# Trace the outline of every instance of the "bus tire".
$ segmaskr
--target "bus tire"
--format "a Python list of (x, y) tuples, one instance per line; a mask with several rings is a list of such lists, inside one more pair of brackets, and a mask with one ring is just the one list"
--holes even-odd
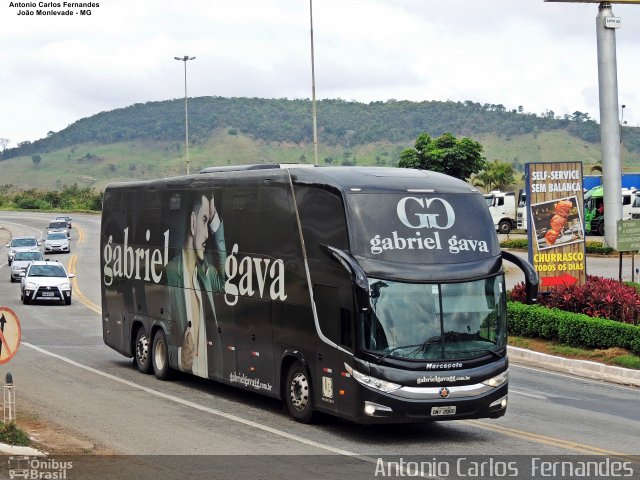
[(142, 325), (137, 331), (134, 349), (135, 350), (134, 355), (135, 363), (139, 371), (146, 374), (150, 373), (151, 369), (151, 357), (149, 345), (149, 339), (145, 329)]
[(158, 329), (154, 335), (151, 356), (153, 371), (156, 377), (160, 380), (166, 380), (170, 378), (170, 373), (168, 349), (168, 345), (165, 333), (162, 329)]
[(308, 373), (300, 361), (295, 361), (290, 367), (288, 371), (285, 387), (284, 397), (286, 408), (290, 416), (295, 420), (301, 423), (310, 423), (313, 416), (311, 379)]
[(512, 228), (512, 223), (508, 220), (501, 220), (498, 225), (498, 229), (499, 233), (504, 234), (509, 234)]

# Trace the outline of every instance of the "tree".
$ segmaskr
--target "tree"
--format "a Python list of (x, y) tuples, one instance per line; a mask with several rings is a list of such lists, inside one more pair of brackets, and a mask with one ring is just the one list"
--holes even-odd
[(495, 189), (503, 191), (508, 190), (509, 186), (515, 184), (515, 171), (513, 167), (510, 163), (494, 160), (486, 165), (484, 169), (477, 174), (472, 176), (471, 182), (474, 186), (478, 186), (488, 191)]
[(41, 162), (42, 159), (40, 155), (33, 155), (32, 157), (32, 161), (34, 165), (34, 166), (38, 166)]
[(11, 141), (7, 138), (0, 138), (0, 158), (2, 158), (4, 151)]
[(485, 168), (486, 160), (482, 155), (483, 148), (481, 144), (469, 138), (465, 137), (459, 140), (449, 132), (433, 140), (427, 133), (420, 134), (415, 142), (415, 148), (402, 150), (398, 167), (424, 169), (443, 173), (464, 180)]

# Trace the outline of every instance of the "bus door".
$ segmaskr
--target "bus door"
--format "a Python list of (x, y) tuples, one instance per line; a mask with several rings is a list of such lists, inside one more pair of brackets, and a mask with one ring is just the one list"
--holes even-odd
[(350, 363), (351, 355), (345, 351), (352, 351), (353, 343), (353, 302), (350, 290), (345, 290), (332, 286), (316, 284), (314, 288), (314, 296), (319, 323), (322, 334), (325, 338), (337, 344), (341, 348), (331, 345), (321, 338), (317, 336), (316, 349), (316, 370), (313, 378), (315, 395), (318, 404), (327, 409), (337, 412), (342, 408), (341, 404), (348, 396), (347, 386), (348, 382), (345, 372), (345, 362)]
[(272, 309), (276, 308), (270, 300), (266, 300), (247, 297), (243, 297), (236, 306), (235, 313), (236, 337), (236, 378), (230, 381), (250, 390), (258, 390), (262, 393), (269, 394), (275, 394), (272, 329)]

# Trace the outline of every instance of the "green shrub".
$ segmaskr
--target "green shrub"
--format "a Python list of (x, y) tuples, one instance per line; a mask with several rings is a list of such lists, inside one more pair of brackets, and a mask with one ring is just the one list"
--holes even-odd
[(510, 335), (548, 339), (557, 341), (568, 346), (592, 348), (604, 348), (619, 347), (631, 350), (635, 354), (640, 355), (640, 327), (610, 320), (590, 317), (586, 315), (567, 312), (538, 305), (528, 305), (518, 302), (508, 302), (508, 330)]
[(12, 422), (12, 423), (5, 424), (0, 421), (0, 442), (5, 444), (23, 446), (27, 446), (31, 445), (31, 441), (26, 433)]
[(44, 199), (37, 198), (19, 197), (15, 202), (16, 207), (22, 209), (27, 209), (31, 210), (34, 209), (43, 210), (50, 209), (51, 205), (47, 203)]
[(524, 238), (518, 238), (514, 239), (509, 239), (504, 241), (500, 243), (501, 248), (523, 249), (527, 250), (528, 246), (528, 240)]
[(69, 186), (63, 186), (62, 191), (49, 191), (37, 189), (32, 189), (22, 190), (12, 185), (8, 185), (0, 186), (0, 206), (14, 206), (19, 209), (59, 210), (68, 211), (100, 211), (102, 206), (103, 192), (97, 191), (90, 187), (80, 187), (76, 184)]

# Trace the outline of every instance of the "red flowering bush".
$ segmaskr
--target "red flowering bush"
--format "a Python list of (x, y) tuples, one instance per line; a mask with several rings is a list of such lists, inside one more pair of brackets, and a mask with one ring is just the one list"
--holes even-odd
[[(580, 285), (562, 286), (540, 294), (538, 298), (538, 304), (551, 308), (556, 308), (566, 311), (585, 314), (594, 317), (615, 320), (634, 325), (640, 325), (640, 292), (633, 287), (625, 285), (615, 280), (594, 276), (587, 276), (586, 284)], [(510, 294), (510, 299), (514, 301), (525, 302), (526, 295), (524, 283), (520, 283), (513, 288)]]

